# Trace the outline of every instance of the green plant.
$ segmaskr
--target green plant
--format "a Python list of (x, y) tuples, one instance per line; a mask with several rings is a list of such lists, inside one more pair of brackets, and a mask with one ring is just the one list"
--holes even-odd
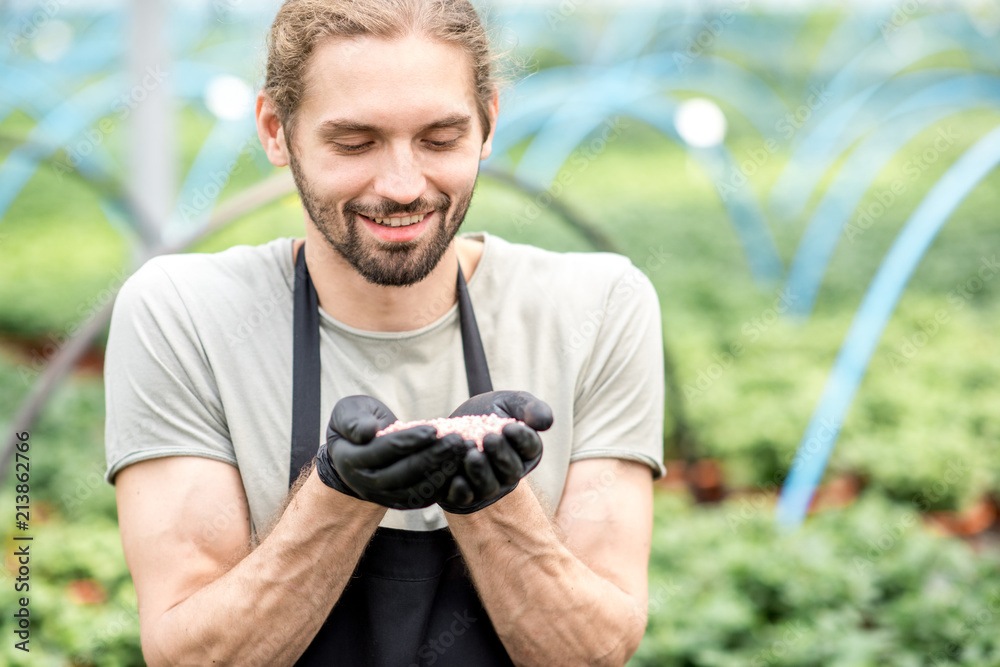
[(716, 507), (692, 507), (687, 500), (673, 495), (658, 494), (650, 571), (650, 615), (646, 638), (632, 662), (633, 667), (720, 667), (740, 665), (814, 667), (844, 666), (997, 665), (1000, 657), (1000, 551), (975, 555), (964, 543), (928, 534), (914, 508), (894, 504), (871, 492), (848, 509), (814, 515), (798, 533), (780, 534), (770, 508), (735, 501)]

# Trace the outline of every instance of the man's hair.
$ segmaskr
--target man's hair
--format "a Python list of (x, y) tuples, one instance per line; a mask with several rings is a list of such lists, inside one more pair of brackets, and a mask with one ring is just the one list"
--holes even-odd
[(294, 130), (295, 118), (303, 97), (305, 85), (303, 76), (313, 50), (321, 40), (332, 37), (371, 36), (392, 39), (411, 34), (420, 34), (443, 43), (456, 45), (464, 49), (470, 57), (478, 111), (484, 142), (490, 131), (489, 103), (498, 86), (487, 34), (473, 6), (466, 0), (286, 0), (278, 12), (269, 34), (266, 73), (264, 92), (274, 104), (288, 143)]

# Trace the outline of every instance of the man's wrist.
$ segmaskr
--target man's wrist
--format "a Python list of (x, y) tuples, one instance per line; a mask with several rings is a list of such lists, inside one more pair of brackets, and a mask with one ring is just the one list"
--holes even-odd
[(379, 521), (386, 511), (386, 507), (349, 495), (327, 485), (320, 479), (318, 471), (314, 470), (306, 481), (300, 493), (305, 492), (309, 498), (326, 507), (335, 507), (336, 511), (330, 514), (341, 518), (345, 516), (366, 520), (377, 517)]
[(338, 473), (333, 465), (328, 447), (328, 442), (321, 445), (315, 458), (315, 468), (320, 481), (329, 487), (349, 496), (356, 498), (360, 498), (359, 494), (347, 485)]
[(446, 519), (450, 522), (455, 521), (470, 526), (495, 521), (506, 515), (515, 515), (523, 511), (525, 504), (528, 500), (524, 494), (534, 496), (529, 486), (521, 479), (513, 490), (486, 506), (476, 511), (464, 513), (458, 512), (450, 512), (442, 506)]

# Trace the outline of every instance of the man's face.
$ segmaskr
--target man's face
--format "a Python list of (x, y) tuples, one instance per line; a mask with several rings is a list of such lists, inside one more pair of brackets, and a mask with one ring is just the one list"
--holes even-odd
[(394, 40), (372, 38), (330, 39), (317, 45), (306, 71), (306, 86), (289, 151), (290, 166), (307, 214), (331, 245), (369, 282), (387, 286), (409, 285), (424, 279), (437, 264), (458, 230), (469, 207), (480, 160), (489, 154), (478, 119), (469, 57), (459, 48), (414, 35)]

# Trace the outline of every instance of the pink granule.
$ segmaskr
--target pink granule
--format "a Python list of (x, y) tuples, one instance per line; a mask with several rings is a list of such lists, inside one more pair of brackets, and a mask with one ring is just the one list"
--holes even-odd
[(406, 422), (397, 421), (376, 433), (376, 437), (421, 425), (430, 425), (435, 427), (439, 438), (450, 433), (459, 433), (466, 439), (476, 441), (477, 448), (483, 452), (483, 439), (486, 434), (491, 433), (501, 434), (504, 425), (517, 422), (514, 418), (502, 418), (495, 414), (481, 416), (465, 416)]

